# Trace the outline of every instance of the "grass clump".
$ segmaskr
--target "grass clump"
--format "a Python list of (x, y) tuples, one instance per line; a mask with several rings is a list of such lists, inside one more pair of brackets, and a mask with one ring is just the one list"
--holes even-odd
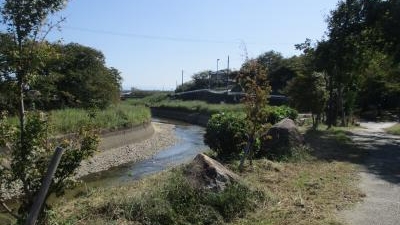
[(89, 111), (81, 109), (69, 109), (57, 110), (50, 112), (50, 120), (54, 128), (54, 132), (57, 134), (69, 133), (78, 130), (81, 125), (88, 123), (89, 119), (90, 119), (89, 115), (91, 114), (95, 115), (93, 116), (94, 122), (98, 128), (105, 130), (114, 130), (122, 128), (126, 128), (141, 124), (150, 121), (151, 117), (149, 109), (143, 106), (134, 106), (126, 104), (121, 104), (119, 105), (113, 106), (101, 111)]
[[(233, 221), (239, 217), (243, 217), (249, 212), (255, 209), (258, 202), (265, 200), (264, 194), (258, 191), (254, 191), (243, 184), (234, 184), (227, 187), (224, 191), (217, 193), (206, 190), (194, 188), (183, 174), (182, 169), (174, 169), (174, 170), (150, 177), (144, 179), (144, 180), (136, 182), (130, 186), (118, 187), (108, 190), (99, 190), (86, 197), (78, 198), (67, 204), (60, 204), (53, 215), (58, 215), (51, 219), (59, 224), (84, 224), (88, 222), (97, 221), (98, 224), (112, 224), (117, 221), (122, 224), (157, 224), (161, 225), (186, 224), (222, 224)], [(80, 211), (79, 215), (73, 212)]]
[[(81, 126), (89, 123), (90, 120), (95, 124), (98, 129), (111, 131), (123, 128), (127, 128), (142, 124), (151, 121), (151, 116), (150, 109), (142, 105), (132, 105), (125, 103), (111, 106), (109, 108), (102, 110), (89, 110), (74, 108), (70, 108), (58, 110), (48, 111), (50, 124), (52, 128), (51, 131), (54, 134), (66, 134), (78, 131)], [(18, 124), (18, 118), (16, 116), (8, 118), (11, 124)]]
[(400, 123), (398, 123), (396, 124), (391, 127), (385, 129), (386, 132), (390, 134), (396, 135), (400, 135)]
[(164, 108), (169, 108), (179, 110), (195, 112), (203, 113), (208, 114), (213, 114), (223, 112), (236, 112), (243, 111), (244, 107), (242, 104), (212, 104), (202, 101), (195, 100), (193, 101), (171, 100), (164, 100), (154, 105), (154, 106)]

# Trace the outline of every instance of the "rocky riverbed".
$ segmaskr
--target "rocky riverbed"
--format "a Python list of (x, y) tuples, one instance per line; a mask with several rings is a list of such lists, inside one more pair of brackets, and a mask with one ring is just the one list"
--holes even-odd
[[(87, 160), (83, 161), (77, 171), (76, 178), (79, 178), (89, 174), (107, 170), (113, 167), (132, 162), (136, 162), (151, 157), (162, 150), (174, 145), (179, 141), (174, 132), (175, 125), (155, 122), (151, 122), (154, 129), (154, 133), (150, 138), (140, 141), (116, 148), (109, 149), (97, 152), (95, 155)], [(21, 185), (15, 184), (13, 190), (7, 190), (0, 186), (0, 193), (4, 199), (9, 199), (18, 194), (19, 186)], [(118, 136), (114, 137), (118, 139)]]
[(105, 151), (99, 152), (89, 159), (82, 162), (76, 176), (78, 178), (89, 174), (98, 172), (106, 170), (113, 167), (132, 162), (136, 162), (144, 159), (149, 158), (154, 155), (160, 151), (177, 143), (177, 138), (174, 134), (174, 130), (175, 125), (153, 122), (152, 124), (155, 131), (153, 136), (148, 139), (116, 148), (110, 149)]

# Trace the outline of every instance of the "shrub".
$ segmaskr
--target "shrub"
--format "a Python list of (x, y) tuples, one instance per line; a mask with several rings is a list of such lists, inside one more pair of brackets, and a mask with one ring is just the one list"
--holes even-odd
[(244, 113), (221, 113), (217, 114), (214, 114), (208, 122), (206, 129), (206, 132), (204, 136), (204, 141), (211, 149), (217, 153), (220, 158), (234, 158), (238, 156), (242, 151), (242, 149), (247, 140), (246, 130), (247, 124)]
[(266, 200), (264, 192), (251, 189), (243, 184), (236, 183), (229, 186), (223, 191), (216, 193), (209, 190), (194, 188), (183, 174), (181, 170), (175, 170), (166, 181), (153, 189), (147, 190), (143, 194), (130, 198), (122, 199), (114, 198), (110, 201), (107, 201), (99, 207), (90, 209), (92, 214), (98, 214), (102, 217), (114, 221), (121, 218), (130, 221), (135, 221), (145, 225), (171, 225), (196, 224), (200, 225), (213, 224), (223, 224), (224, 221), (229, 222), (236, 218), (245, 216), (247, 212), (254, 210), (258, 202)]
[(263, 109), (264, 113), (265, 116), (266, 114), (266, 121), (269, 123), (274, 124), (280, 121), (285, 118), (289, 118), (293, 120), (297, 119), (298, 113), (295, 109), (293, 109), (287, 106), (271, 106)]

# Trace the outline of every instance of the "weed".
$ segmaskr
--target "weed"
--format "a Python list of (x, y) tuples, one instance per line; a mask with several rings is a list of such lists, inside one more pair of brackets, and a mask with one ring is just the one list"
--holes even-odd
[(400, 135), (400, 123), (398, 123), (393, 126), (385, 129), (387, 133), (395, 135)]

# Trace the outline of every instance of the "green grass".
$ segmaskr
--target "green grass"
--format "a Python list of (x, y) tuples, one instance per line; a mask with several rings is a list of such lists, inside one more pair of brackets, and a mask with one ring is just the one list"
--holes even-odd
[[(98, 110), (90, 111), (82, 109), (69, 109), (55, 110), (48, 113), (51, 126), (52, 133), (57, 134), (63, 134), (75, 132), (84, 124), (88, 123), (90, 119), (89, 115), (91, 114), (95, 115), (93, 121), (96, 126), (102, 130), (114, 130), (122, 128), (126, 128), (145, 123), (151, 121), (151, 114), (149, 108), (141, 105), (136, 105), (136, 106), (129, 104), (123, 103), (118, 105), (114, 105), (104, 110)], [(10, 118), (12, 124), (18, 124), (18, 119), (15, 117)]]
[(129, 99), (125, 100), (126, 104), (137, 105), (144, 105), (152, 107), (162, 107), (180, 110), (186, 111), (197, 112), (203, 113), (212, 114), (220, 112), (235, 111), (243, 111), (244, 107), (243, 104), (211, 104), (204, 101), (195, 100), (187, 101), (171, 99), (165, 94), (153, 94), (155, 95), (148, 96), (144, 98), (138, 99)]
[(126, 186), (116, 187), (109, 189), (96, 189), (87, 191), (76, 198), (71, 200), (61, 200), (54, 208), (52, 215), (53, 222), (59, 224), (211, 224), (254, 225), (271, 224), (340, 224), (335, 216), (338, 210), (346, 209), (364, 196), (357, 187), (358, 179), (356, 167), (351, 162), (353, 153), (363, 153), (350, 142), (344, 142), (337, 138), (335, 132), (324, 131), (310, 131), (305, 135), (311, 152), (302, 151), (300, 159), (289, 160), (278, 162), (274, 162), (264, 159), (253, 160), (253, 166), (247, 163), (243, 172), (239, 174), (238, 167), (239, 161), (230, 162), (227, 166), (242, 177), (241, 184), (234, 186), (219, 194), (195, 190), (188, 185), (188, 180), (183, 177), (181, 169), (175, 169), (157, 174), (132, 183)]
[(151, 96), (141, 99), (130, 99), (125, 101), (129, 104), (136, 105), (144, 104), (148, 106), (165, 108), (169, 108), (178, 110), (196, 112), (202, 113), (211, 114), (222, 112), (230, 112), (243, 111), (244, 107), (243, 104), (211, 104), (204, 101), (200, 101), (196, 100), (192, 101), (172, 100), (165, 95), (154, 95), (156, 96)]
[(385, 129), (387, 133), (395, 135), (400, 135), (400, 123), (398, 123), (393, 126), (386, 129)]
[[(96, 111), (91, 112), (95, 115), (94, 120), (94, 124), (99, 128), (106, 130), (115, 130), (121, 128), (127, 128), (150, 121), (151, 117), (149, 109), (143, 106), (135, 106), (124, 104), (119, 104), (121, 105), (112, 106), (104, 110)], [(54, 127), (55, 133), (68, 133), (76, 131), (83, 124), (88, 123), (90, 118), (88, 110), (78, 109), (66, 109), (62, 110), (58, 110), (50, 112), (50, 119), (51, 123)]]
[(241, 184), (235, 184), (228, 187), (223, 191), (219, 193), (215, 193), (210, 191), (194, 188), (183, 174), (183, 170), (179, 168), (143, 179), (128, 186), (118, 187), (110, 189), (98, 189), (93, 191), (89, 191), (80, 197), (69, 202), (60, 202), (51, 215), (53, 224), (158, 224), (162, 225), (187, 224), (221, 224), (233, 221), (239, 217), (243, 217), (249, 212), (255, 209), (259, 202), (263, 202), (268, 200), (263, 193), (256, 190), (250, 189), (247, 185)]

